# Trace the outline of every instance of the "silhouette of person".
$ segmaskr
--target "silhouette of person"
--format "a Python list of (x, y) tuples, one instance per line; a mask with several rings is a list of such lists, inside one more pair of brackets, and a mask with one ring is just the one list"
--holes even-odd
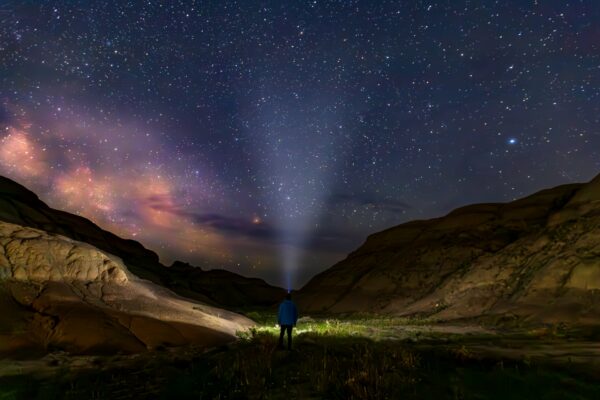
[(283, 341), (284, 335), (287, 331), (287, 347), (290, 351), (292, 347), (292, 329), (296, 325), (298, 317), (298, 313), (297, 308), (295, 304), (291, 299), (291, 295), (292, 294), (288, 293), (285, 300), (280, 304), (278, 314), (278, 323), (280, 327), (279, 348), (283, 348)]

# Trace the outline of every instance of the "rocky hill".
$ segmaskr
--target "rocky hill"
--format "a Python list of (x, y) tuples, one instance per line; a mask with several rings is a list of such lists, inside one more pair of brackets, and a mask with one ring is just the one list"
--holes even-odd
[(58, 349), (77, 354), (97, 353), (133, 353), (164, 346), (174, 346), (188, 344), (211, 346), (234, 340), (236, 332), (252, 326), (252, 321), (233, 313), (182, 298), (165, 288), (137, 277), (128, 270), (121, 259), (88, 244), (40, 230), (0, 221), (0, 346), (0, 356), (38, 356), (49, 350)]
[(212, 270), (206, 271), (177, 261), (171, 268), (160, 264), (157, 254), (145, 248), (139, 242), (124, 239), (104, 230), (85, 218), (50, 208), (32, 192), (12, 180), (0, 176), (0, 220), (26, 227), (35, 228), (53, 234), (61, 235), (74, 240), (90, 244), (103, 251), (119, 257), (131, 272), (138, 276), (169, 288), (181, 295), (210, 304), (231, 308), (241, 308), (249, 306), (262, 306), (271, 305), (281, 300), (285, 294), (283, 289), (274, 287), (259, 279), (246, 278), (233, 273), (221, 270)]
[(598, 324), (600, 320), (600, 175), (587, 184), (572, 184), (541, 191), (528, 197), (506, 204), (478, 204), (456, 209), (444, 217), (423, 221), (414, 221), (371, 235), (362, 246), (336, 265), (313, 278), (296, 296), (304, 312), (344, 313), (349, 312), (372, 312), (400, 315), (425, 315), (443, 320), (482, 317), (494, 320), (515, 318), (525, 321), (551, 323)]

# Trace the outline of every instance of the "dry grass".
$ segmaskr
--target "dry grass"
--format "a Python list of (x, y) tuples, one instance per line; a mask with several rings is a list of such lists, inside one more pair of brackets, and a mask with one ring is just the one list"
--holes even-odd
[(367, 340), (328, 336), (321, 330), (305, 333), (295, 338), (295, 350), (290, 352), (277, 350), (277, 337), (269, 332), (258, 331), (246, 336), (235, 347), (235, 351), (223, 352), (215, 356), (215, 365), (209, 372), (215, 382), (226, 382), (230, 393), (245, 393), (257, 398), (284, 398), (290, 394), (303, 397), (324, 396), (330, 398), (359, 399), (370, 399), (387, 398), (392, 393), (397, 393), (413, 387), (418, 381), (417, 373), (420, 365), (420, 355), (402, 346), (390, 346), (382, 342), (377, 344)]

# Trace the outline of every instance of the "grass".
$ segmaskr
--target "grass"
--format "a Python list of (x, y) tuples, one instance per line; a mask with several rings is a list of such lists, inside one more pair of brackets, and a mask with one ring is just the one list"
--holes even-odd
[(600, 398), (600, 386), (594, 381), (568, 370), (525, 362), (476, 359), (465, 345), (421, 348), (412, 341), (390, 339), (388, 335), (400, 322), (420, 324), (424, 321), (361, 318), (304, 320), (295, 332), (294, 349), (290, 352), (277, 349), (278, 332), (273, 315), (263, 313), (251, 316), (261, 323), (257, 328), (241, 335), (237, 343), (205, 353), (163, 351), (146, 355), (130, 365), (115, 367), (115, 358), (96, 361), (97, 369), (78, 372), (65, 368), (49, 379), (22, 376), (0, 379), (0, 399), (128, 399), (133, 398), (194, 399), (287, 399), (291, 398), (338, 399), (580, 399)]
[[(336, 318), (314, 318), (306, 317), (300, 319), (298, 326), (294, 331), (296, 335), (302, 335), (307, 334), (321, 336), (329, 336), (338, 338), (355, 337), (364, 337), (375, 340), (398, 336), (398, 327), (415, 326), (421, 326), (436, 322), (428, 319), (414, 318), (390, 317), (374, 316), (367, 314), (352, 314), (343, 316), (336, 316)], [(269, 333), (275, 335), (279, 335), (279, 329), (277, 325), (276, 315), (272, 313), (250, 312), (245, 315), (258, 323), (258, 327), (240, 336), (247, 335), (258, 332)]]

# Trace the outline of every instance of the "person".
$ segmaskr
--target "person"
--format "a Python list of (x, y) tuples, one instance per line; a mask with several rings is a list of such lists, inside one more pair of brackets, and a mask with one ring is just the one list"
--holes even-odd
[(284, 301), (280, 304), (278, 314), (278, 323), (280, 327), (279, 348), (283, 348), (283, 341), (284, 335), (287, 331), (287, 347), (290, 351), (292, 347), (292, 330), (296, 325), (298, 317), (298, 313), (297, 308), (295, 304), (291, 299), (291, 295), (292, 294), (288, 293)]

